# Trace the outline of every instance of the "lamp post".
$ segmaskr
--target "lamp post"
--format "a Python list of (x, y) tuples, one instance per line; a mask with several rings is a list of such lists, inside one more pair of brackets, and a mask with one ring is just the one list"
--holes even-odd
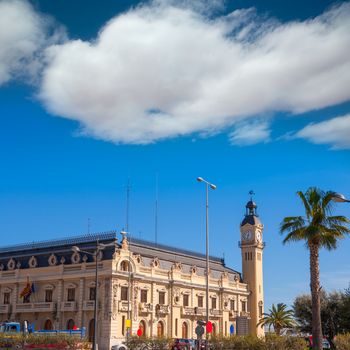
[[(208, 216), (208, 196), (209, 188), (215, 190), (217, 186), (207, 181), (201, 177), (198, 177), (196, 181), (205, 183), (206, 187), (206, 324), (208, 324), (209, 318), (209, 237)], [(208, 335), (206, 335), (206, 343), (205, 348), (208, 349)]]
[(81, 250), (78, 246), (74, 246), (70, 249), (77, 253), (81, 252), (89, 255), (94, 257), (95, 261), (95, 290), (94, 311), (94, 326), (93, 345), (92, 350), (97, 350), (97, 324), (98, 292), (98, 259), (100, 251), (101, 251), (106, 247), (111, 246), (115, 246), (115, 242), (114, 242), (107, 244), (99, 243), (98, 239), (96, 242), (96, 249), (93, 253), (83, 250)]

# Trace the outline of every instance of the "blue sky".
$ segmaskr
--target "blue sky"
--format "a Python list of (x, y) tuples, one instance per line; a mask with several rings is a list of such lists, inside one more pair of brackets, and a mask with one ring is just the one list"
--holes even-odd
[[(129, 227), (133, 236), (154, 241), (156, 185), (158, 177), (158, 242), (205, 252), (205, 188), (195, 180), (201, 176), (216, 184), (218, 190), (210, 192), (210, 254), (225, 257), (227, 265), (240, 270), (239, 226), (244, 214), (249, 190), (253, 189), (264, 229), (265, 252), (264, 262), (266, 305), (281, 302), (291, 303), (295, 296), (309, 289), (308, 253), (302, 243), (283, 246), (278, 227), (284, 216), (302, 214), (302, 208), (294, 192), (314, 186), (343, 193), (350, 198), (350, 136), (350, 6), (349, 2), (315, 1), (286, 3), (279, 1), (159, 1), (142, 3), (126, 1), (35, 1), (0, 1), (0, 121), (0, 157), (2, 168), (0, 176), (0, 215), (2, 226), (2, 245), (83, 234), (88, 231), (88, 217), (91, 232), (121, 230), (126, 224), (126, 184), (129, 178), (132, 185), (130, 198)], [(328, 290), (347, 288), (350, 281), (349, 237), (334, 252), (321, 252), (321, 284)], [(335, 209), (337, 213), (350, 216), (350, 205), (340, 204)]]

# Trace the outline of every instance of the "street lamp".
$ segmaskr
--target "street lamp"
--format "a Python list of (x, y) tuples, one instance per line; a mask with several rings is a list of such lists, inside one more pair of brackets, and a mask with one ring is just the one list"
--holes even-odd
[(94, 326), (93, 345), (92, 350), (97, 350), (97, 314), (98, 292), (98, 259), (100, 251), (101, 251), (107, 247), (111, 246), (115, 246), (115, 242), (113, 242), (106, 244), (100, 243), (97, 239), (96, 244), (96, 249), (93, 253), (83, 250), (82, 250), (77, 246), (72, 246), (71, 250), (77, 253), (81, 252), (89, 255), (94, 257), (95, 261), (95, 290), (94, 311)]
[(336, 202), (346, 202), (350, 203), (350, 200), (346, 199), (346, 197), (342, 194), (338, 193), (334, 193), (332, 197), (332, 200)]
[[(209, 318), (209, 239), (208, 214), (208, 197), (209, 187), (214, 190), (217, 188), (214, 184), (210, 183), (201, 177), (198, 177), (196, 181), (205, 183), (206, 187), (206, 324), (208, 324)], [(207, 339), (206, 343), (205, 348), (208, 349), (208, 337), (206, 337)]]

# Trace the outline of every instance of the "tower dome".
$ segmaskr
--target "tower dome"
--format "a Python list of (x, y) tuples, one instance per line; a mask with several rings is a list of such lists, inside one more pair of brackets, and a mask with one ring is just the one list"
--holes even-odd
[(257, 213), (257, 204), (251, 199), (247, 202), (246, 207), (246, 213), (244, 218), (241, 224), (241, 226), (243, 226), (248, 223), (248, 224), (253, 225), (257, 225), (261, 224), (260, 220)]

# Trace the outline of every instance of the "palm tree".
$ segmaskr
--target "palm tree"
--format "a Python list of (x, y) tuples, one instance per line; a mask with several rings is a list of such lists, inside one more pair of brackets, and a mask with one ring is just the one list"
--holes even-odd
[(350, 223), (349, 219), (343, 216), (332, 216), (332, 200), (336, 198), (337, 194), (331, 191), (325, 192), (315, 187), (311, 187), (304, 193), (298, 190), (297, 194), (300, 198), (303, 204), (305, 211), (305, 216), (288, 217), (284, 218), (281, 224), (280, 229), (281, 234), (288, 233), (284, 239), (283, 243), (302, 240), (306, 242), (306, 245), (309, 250), (310, 270), (310, 282), (312, 305), (312, 323), (313, 349), (318, 350), (322, 350), (322, 330), (321, 325), (320, 302), (319, 256), (319, 249), (323, 247), (329, 250), (336, 249), (338, 240), (344, 238), (350, 231), (346, 224)]
[(295, 324), (293, 317), (293, 310), (286, 310), (287, 305), (283, 303), (278, 303), (276, 307), (273, 303), (271, 309), (269, 309), (269, 313), (264, 313), (257, 326), (263, 326), (268, 325), (270, 331), (272, 325), (277, 335), (280, 335), (282, 328), (292, 328)]

